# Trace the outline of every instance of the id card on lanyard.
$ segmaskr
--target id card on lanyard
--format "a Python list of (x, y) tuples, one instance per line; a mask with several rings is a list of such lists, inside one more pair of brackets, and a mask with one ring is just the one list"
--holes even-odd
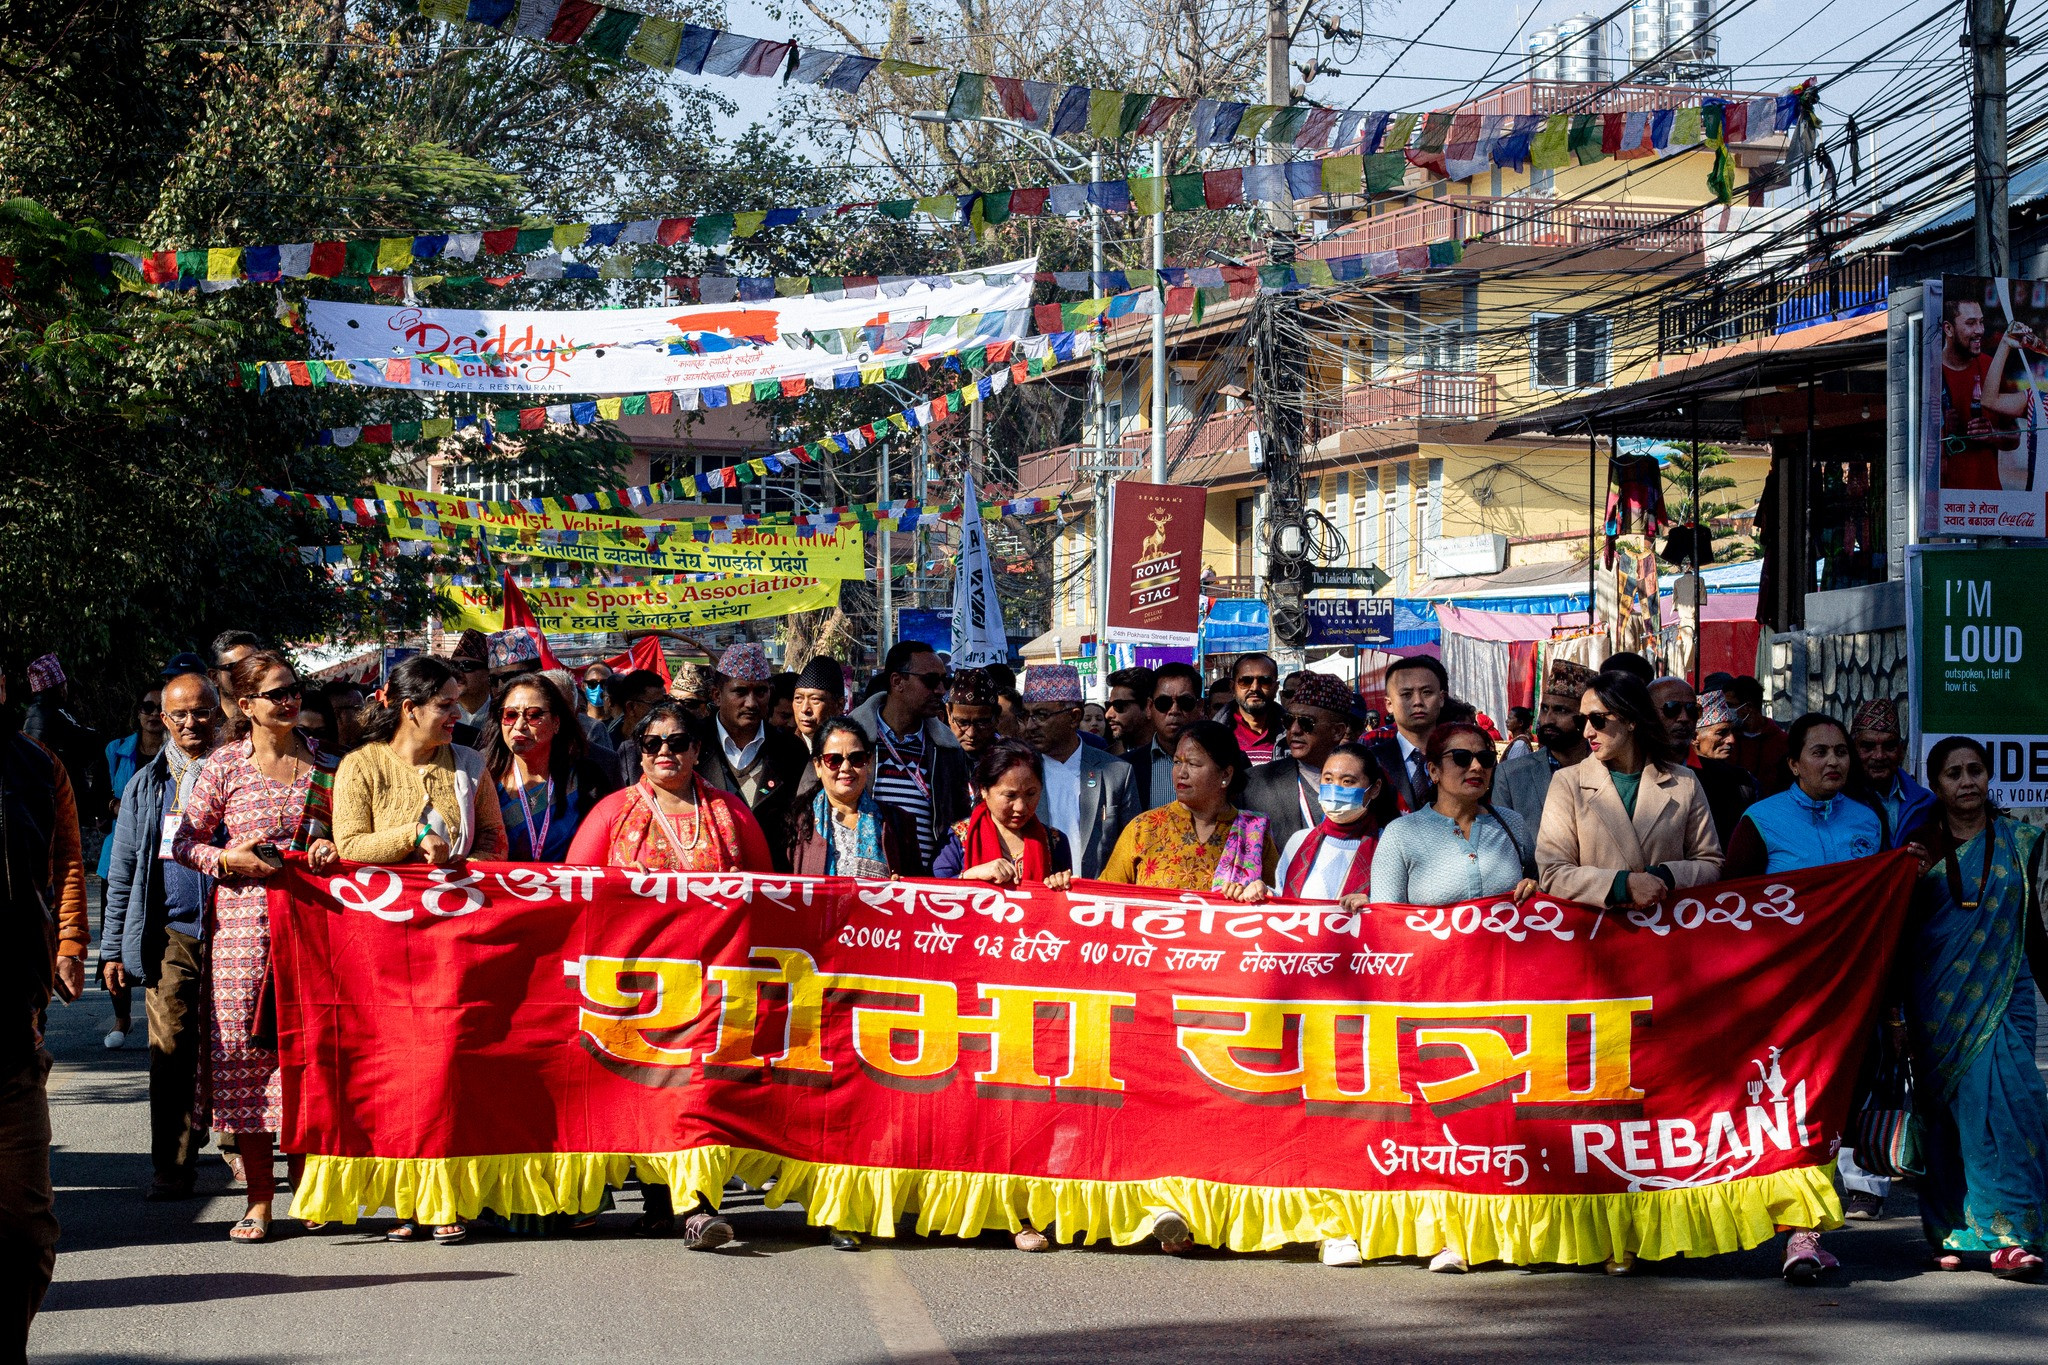
[(183, 822), (183, 811), (203, 760), (189, 760), (182, 773), (176, 771), (167, 758), (167, 767), (171, 768), (173, 781), (169, 784), (168, 806), (163, 815), (158, 855), (159, 861), (174, 862), (173, 847)]

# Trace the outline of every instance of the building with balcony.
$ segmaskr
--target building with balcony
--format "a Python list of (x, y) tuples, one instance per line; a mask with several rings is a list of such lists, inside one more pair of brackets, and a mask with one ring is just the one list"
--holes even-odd
[[(1503, 421), (1655, 372), (1660, 359), (1660, 299), (1745, 249), (1766, 189), (1783, 180), (1784, 136), (1733, 147), (1744, 206), (1702, 208), (1712, 153), (1700, 148), (1546, 172), (1499, 169), (1462, 181), (1431, 179), (1414, 167), (1397, 193), (1296, 201), (1308, 229), (1296, 258), (1325, 258), (1460, 239), (1466, 245), (1459, 266), (1302, 294), (1290, 315), (1308, 359), (1303, 464), (1310, 507), (1329, 521), (1331, 563), (1377, 566), (1391, 578), (1383, 596), (1467, 601), (1579, 595), (1583, 611), (1589, 532), (1603, 518), (1606, 466), (1582, 438), (1537, 434), (1490, 440)], [(1204, 568), (1227, 592), (1262, 595), (1268, 476), (1254, 464), (1248, 437), (1259, 428), (1248, 325), (1256, 300), (1245, 296), (1167, 325), (1168, 477), (1209, 490)], [(1065, 495), (1065, 523), (1054, 545), (1050, 628), (1092, 627), (1094, 442), (1087, 440), (1019, 457), (1020, 492)], [(1104, 394), (1109, 461), (1142, 478), (1152, 437), (1150, 325), (1132, 317), (1110, 331)], [(1701, 91), (1524, 81), (1486, 94), (1456, 112), (1486, 114), (1650, 108), (1696, 100)], [(1720, 499), (1754, 507), (1769, 463), (1760, 449), (1740, 446), (1722, 471), (1737, 481)], [(1071, 391), (1087, 372), (1079, 364), (1047, 377)]]

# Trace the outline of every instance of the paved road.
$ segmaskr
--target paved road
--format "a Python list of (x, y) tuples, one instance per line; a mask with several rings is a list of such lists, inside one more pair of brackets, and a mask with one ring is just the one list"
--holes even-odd
[(1031, 1257), (990, 1236), (975, 1244), (910, 1237), (854, 1256), (829, 1250), (792, 1210), (769, 1212), (742, 1196), (736, 1224), (745, 1240), (714, 1254), (631, 1238), (633, 1195), (589, 1239), (541, 1243), (481, 1234), (462, 1247), (395, 1246), (357, 1232), (293, 1236), (259, 1247), (232, 1245), (224, 1235), (241, 1207), (218, 1158), (208, 1157), (199, 1198), (180, 1205), (146, 1205), (145, 1051), (104, 1051), (105, 996), (53, 1017), (55, 1173), (65, 1231), (56, 1277), (31, 1345), (41, 1361), (552, 1361), (694, 1359), (828, 1362), (1071, 1361), (1387, 1361), (1820, 1362), (2039, 1361), (2048, 1337), (2048, 1289), (1925, 1271), (1916, 1222), (1905, 1217), (1836, 1234), (1832, 1243), (1848, 1269), (1835, 1285), (1803, 1292), (1779, 1284), (1771, 1252), (1669, 1265), (1615, 1281), (1592, 1270), (1431, 1276), (1412, 1263), (1325, 1270), (1308, 1252), (1171, 1259), (1146, 1250), (1070, 1249)]

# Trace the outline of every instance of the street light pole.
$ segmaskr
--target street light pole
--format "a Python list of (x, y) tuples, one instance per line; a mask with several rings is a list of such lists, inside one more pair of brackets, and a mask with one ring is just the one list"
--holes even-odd
[[(1096, 333), (1091, 359), (1091, 401), (1093, 408), (1095, 485), (1093, 503), (1093, 518), (1095, 534), (1094, 577), (1095, 630), (1098, 683), (1107, 674), (1102, 666), (1105, 655), (1110, 576), (1108, 570), (1110, 535), (1108, 504), (1110, 495), (1106, 398), (1106, 358), (1103, 343), (1106, 333), (1099, 315), (1090, 323)], [(1091, 297), (1099, 300), (1103, 294), (1101, 277), (1104, 270), (1103, 220), (1100, 205), (1090, 203), (1092, 248)], [(1100, 180), (1100, 149), (1090, 153), (1090, 184)]]
[[(1168, 400), (1166, 322), (1162, 297), (1159, 309), (1152, 317), (1152, 387), (1151, 480), (1156, 486), (1167, 483), (1166, 455)], [(1151, 265), (1155, 274), (1155, 292), (1160, 288), (1158, 273), (1165, 267), (1165, 214), (1163, 210), (1153, 216)], [(1163, 139), (1154, 141), (1152, 160), (1153, 175), (1163, 188), (1164, 158)]]
[(877, 637), (879, 654), (885, 656), (893, 645), (893, 588), (891, 532), (888, 528), (886, 505), (890, 498), (889, 444), (884, 442), (877, 447), (879, 464), (877, 495), (877, 557), (879, 620)]

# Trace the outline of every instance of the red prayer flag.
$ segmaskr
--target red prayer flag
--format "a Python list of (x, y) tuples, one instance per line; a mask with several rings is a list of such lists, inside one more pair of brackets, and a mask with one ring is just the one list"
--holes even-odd
[(1165, 310), (1168, 315), (1175, 316), (1192, 313), (1196, 290), (1192, 287), (1176, 287), (1170, 286), (1167, 291), (1165, 303)]
[(1049, 189), (1045, 187), (1012, 189), (1009, 208), (1012, 217), (1033, 217), (1043, 215), (1049, 196)]
[(1724, 105), (1722, 109), (1724, 133), (1724, 141), (1729, 144), (1737, 143), (1746, 139), (1747, 131), (1748, 103), (1741, 100), (1734, 100)]
[(987, 361), (992, 365), (1000, 365), (1008, 362), (1015, 349), (1016, 343), (1014, 338), (991, 343), (986, 348)]
[[(346, 264), (346, 244), (340, 241), (321, 241), (313, 244), (308, 270), (309, 275), (333, 279), (341, 274)], [(175, 277), (175, 265), (172, 272)]]
[(397, 275), (376, 275), (370, 277), (368, 282), (374, 294), (387, 297), (402, 298), (405, 291), (405, 277)]
[(1154, 99), (1140, 120), (1135, 130), (1135, 136), (1147, 137), (1157, 133), (1189, 101), (1184, 97), (1160, 97)]
[(145, 259), (143, 266), (143, 277), (145, 282), (153, 284), (165, 284), (173, 282), (179, 277), (175, 251), (161, 251), (149, 254)]
[(364, 426), (360, 431), (359, 440), (362, 444), (378, 445), (390, 444), (392, 439), (392, 423), (381, 423)]
[(601, 7), (588, 0), (563, 0), (547, 35), (548, 42), (560, 44), (574, 44), (602, 12)]
[(1203, 172), (1203, 186), (1205, 206), (1210, 209), (1226, 208), (1242, 202), (1242, 168), (1237, 168)]
[(1036, 122), (1039, 113), (1032, 104), (1020, 78), (992, 76), (988, 79), (996, 91), (1001, 112), (1006, 117), (1027, 122)]
[(1034, 325), (1039, 333), (1048, 335), (1060, 332), (1062, 328), (1062, 318), (1061, 307), (1058, 303), (1037, 304), (1032, 309)]
[(1429, 248), (1425, 245), (1400, 247), (1395, 252), (1397, 265), (1403, 269), (1427, 269), (1430, 263)]
[(663, 245), (673, 245), (688, 238), (694, 230), (694, 216), (662, 219), (657, 228), (657, 242)]
[(673, 394), (669, 391), (658, 391), (647, 394), (649, 414), (665, 415), (673, 412)]
[(519, 430), (540, 430), (546, 426), (546, 411), (544, 407), (522, 409), (519, 412)]
[(782, 394), (786, 397), (795, 397), (800, 396), (808, 390), (808, 381), (805, 377), (799, 376), (791, 378), (786, 378), (780, 381)]
[(1609, 113), (1601, 116), (1602, 120), (1601, 135), (1601, 151), (1610, 156), (1615, 156), (1621, 149), (1622, 135), (1626, 119), (1626, 113)]
[(309, 369), (306, 363), (302, 361), (286, 361), (286, 368), (295, 386), (308, 386), (311, 382)]
[(515, 249), (519, 229), (500, 229), (482, 233), (482, 250), (487, 255), (503, 255), (511, 253)]
[[(779, 72), (794, 45), (792, 41), (776, 42), (758, 39), (742, 61), (737, 74), (750, 76), (767, 77), (773, 76)], [(569, 4), (579, 0), (568, 0)]]

